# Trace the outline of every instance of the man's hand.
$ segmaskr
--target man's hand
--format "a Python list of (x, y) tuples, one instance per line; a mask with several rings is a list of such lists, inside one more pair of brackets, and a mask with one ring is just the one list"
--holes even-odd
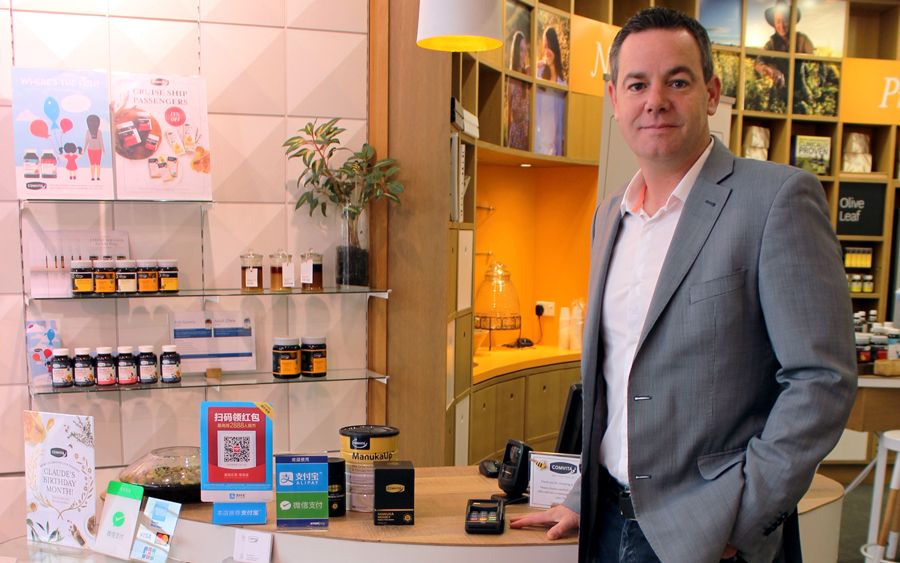
[(557, 505), (545, 511), (515, 517), (510, 519), (510, 528), (520, 528), (532, 526), (543, 527), (550, 527), (546, 534), (548, 539), (554, 540), (577, 531), (580, 521), (580, 517), (577, 513), (562, 505)]

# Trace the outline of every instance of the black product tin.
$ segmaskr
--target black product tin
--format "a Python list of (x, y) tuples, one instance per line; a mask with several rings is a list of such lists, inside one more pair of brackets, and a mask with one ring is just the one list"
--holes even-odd
[(341, 458), (328, 457), (328, 488), (329, 510), (329, 517), (337, 517), (346, 515), (346, 491), (345, 460)]

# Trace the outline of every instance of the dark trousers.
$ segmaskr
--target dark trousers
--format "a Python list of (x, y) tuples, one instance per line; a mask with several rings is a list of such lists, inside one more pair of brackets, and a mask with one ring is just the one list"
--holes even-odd
[[(592, 550), (595, 555), (593, 563), (660, 563), (659, 559), (648, 542), (637, 521), (624, 518), (611, 500), (602, 494), (597, 522), (597, 528), (593, 538), (595, 543)], [(732, 558), (722, 562), (741, 562), (741, 558)]]

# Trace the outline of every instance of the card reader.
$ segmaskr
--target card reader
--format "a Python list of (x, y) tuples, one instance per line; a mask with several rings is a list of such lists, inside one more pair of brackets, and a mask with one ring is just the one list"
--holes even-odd
[(505, 524), (505, 503), (502, 501), (498, 501), (490, 499), (469, 499), (467, 505), (465, 527), (465, 532), (473, 534), (499, 534), (503, 533)]

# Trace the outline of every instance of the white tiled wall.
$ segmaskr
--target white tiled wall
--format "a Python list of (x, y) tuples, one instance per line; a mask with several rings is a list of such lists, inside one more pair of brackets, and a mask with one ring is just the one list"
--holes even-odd
[[(281, 246), (296, 256), (312, 247), (325, 255), (325, 280), (333, 279), (337, 226), (334, 211), (326, 218), (295, 211), (297, 162), (286, 163), (280, 143), (309, 120), (342, 117), (343, 141), (356, 150), (366, 139), (367, 95), (367, 0), (159, 0), (0, 0), (0, 262), (0, 424), (12, 438), (0, 442), (0, 541), (22, 534), (24, 512), (21, 410), (28, 408), (95, 416), (98, 465), (107, 477), (155, 446), (199, 443), (198, 403), (203, 399), (268, 401), (275, 407), (276, 450), (336, 448), (338, 427), (365, 421), (366, 386), (364, 381), (141, 391), (119, 391), (28, 396), (24, 335), (25, 319), (57, 319), (66, 345), (163, 344), (167, 339), (169, 313), (181, 311), (243, 309), (256, 317), (258, 368), (267, 369), (272, 336), (322, 334), (328, 337), (330, 369), (366, 367), (366, 298), (362, 296), (240, 296), (212, 300), (184, 297), (97, 301), (23, 300), (19, 225), (25, 233), (72, 228), (127, 229), (133, 255), (178, 258), (183, 288), (225, 288), (239, 285), (238, 254), (250, 246), (266, 256)], [(13, 63), (23, 67), (88, 68), (147, 73), (200, 74), (207, 80), (214, 204), (92, 203), (67, 204), (29, 203), (20, 212), (13, 181), (11, 86), (8, 72)]]

